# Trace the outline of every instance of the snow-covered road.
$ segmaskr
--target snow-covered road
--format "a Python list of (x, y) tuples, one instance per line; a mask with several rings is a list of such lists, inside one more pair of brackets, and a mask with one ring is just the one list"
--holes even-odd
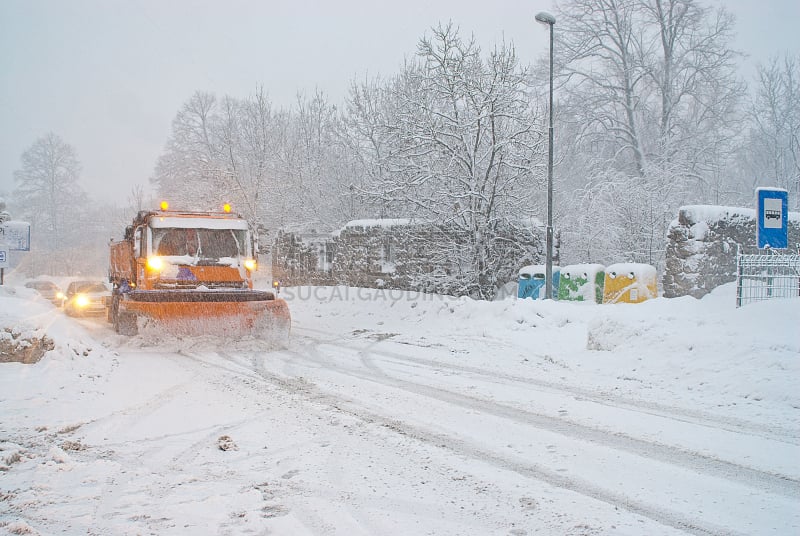
[[(725, 291), (701, 301), (684, 298), (623, 307), (509, 300), (491, 303), (330, 288), (325, 294), (287, 290), (295, 321), (289, 350), (272, 350), (259, 340), (180, 339), (144, 333), (133, 339), (120, 338), (99, 320), (71, 320), (37, 302), (13, 321), (47, 327), (57, 346), (37, 365), (2, 364), (0, 441), (0, 527), (12, 534), (459, 534), (792, 534), (800, 532), (800, 395), (795, 391), (800, 365), (800, 303), (785, 302), (734, 309)], [(17, 307), (20, 296), (4, 296), (0, 302)]]

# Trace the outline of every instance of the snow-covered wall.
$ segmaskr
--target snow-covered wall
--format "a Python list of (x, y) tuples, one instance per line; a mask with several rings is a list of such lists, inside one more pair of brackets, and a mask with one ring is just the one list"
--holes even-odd
[[(479, 258), (483, 264), (476, 267), (474, 260), (476, 241), (465, 233), (428, 223), (394, 219), (390, 220), (361, 220), (350, 222), (337, 232), (327, 237), (280, 233), (273, 247), (273, 272), (285, 286), (304, 285), (345, 285), (359, 287), (425, 291), (453, 295), (487, 296), (509, 281), (516, 281), (518, 268), (522, 265), (544, 261), (544, 234), (542, 229), (528, 227), (498, 228), (487, 239), (486, 255)], [(558, 262), (558, 242), (555, 243), (554, 262)]]
[(335, 247), (331, 236), (327, 234), (309, 233), (302, 234), (293, 232), (279, 231), (271, 247), (272, 276), (286, 286), (307, 285), (320, 286), (336, 284), (330, 271), (330, 265)]
[[(754, 209), (718, 206), (694, 205), (680, 207), (677, 219), (672, 222), (668, 230), (665, 269), (663, 280), (663, 292), (665, 297), (675, 297), (689, 295), (700, 298), (718, 286), (736, 280), (736, 256), (738, 247), (749, 249), (756, 248), (756, 214)], [(794, 249), (800, 241), (800, 213), (790, 212), (788, 226), (790, 248)]]

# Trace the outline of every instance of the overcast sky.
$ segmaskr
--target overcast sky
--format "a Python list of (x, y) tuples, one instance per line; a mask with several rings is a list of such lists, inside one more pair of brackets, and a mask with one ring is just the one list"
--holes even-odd
[[(404, 58), (413, 54), (419, 38), (439, 22), (453, 21), (465, 36), (472, 32), (485, 49), (504, 39), (515, 44), (520, 61), (528, 64), (547, 51), (547, 29), (532, 20), (537, 11), (552, 10), (552, 1), (482, 0), (406, 0), (391, 2), (360, 0), (315, 1), (231, 0), (215, 2), (208, 0), (0, 0), (0, 198), (14, 190), (13, 171), (20, 167), (20, 155), (40, 137), (51, 130), (75, 148), (82, 166), (81, 184), (97, 200), (110, 200), (115, 196), (124, 201), (134, 184), (148, 185), (154, 165), (170, 132), (170, 122), (183, 103), (197, 90), (244, 98), (262, 84), (276, 106), (291, 106), (298, 91), (311, 93), (318, 87), (335, 103), (343, 101), (350, 80), (376, 74), (389, 75), (396, 73)], [(732, 0), (724, 3), (737, 17), (738, 47), (750, 54), (742, 74), (752, 76), (754, 63), (780, 51), (800, 52), (800, 0)]]

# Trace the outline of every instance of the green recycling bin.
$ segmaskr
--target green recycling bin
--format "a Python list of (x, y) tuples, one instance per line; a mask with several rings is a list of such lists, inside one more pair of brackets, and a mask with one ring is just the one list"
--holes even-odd
[(577, 264), (561, 267), (558, 291), (558, 299), (568, 301), (582, 301), (586, 302), (603, 303), (604, 291), (605, 267), (600, 264)]

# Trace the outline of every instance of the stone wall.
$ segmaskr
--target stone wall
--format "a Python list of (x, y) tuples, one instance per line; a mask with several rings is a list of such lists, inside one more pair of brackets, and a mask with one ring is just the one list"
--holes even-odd
[[(475, 247), (473, 237), (465, 233), (431, 224), (398, 219), (394, 220), (362, 220), (350, 222), (339, 231), (327, 237), (280, 233), (273, 247), (273, 272), (284, 285), (325, 285), (338, 284), (359, 287), (425, 291), (454, 295), (475, 294), (477, 287), (492, 289), (516, 279), (517, 270), (524, 265), (544, 262), (543, 232), (539, 229), (517, 228), (496, 232), (488, 239), (490, 252), (484, 279), (477, 282), (469, 248)], [(554, 263), (558, 261), (557, 243)]]
[[(667, 238), (665, 272), (663, 278), (663, 295), (668, 298), (689, 295), (700, 298), (718, 286), (736, 280), (736, 256), (739, 246), (750, 252), (756, 247), (756, 214), (754, 209), (698, 205), (680, 207), (677, 219), (671, 223)], [(789, 245), (793, 250), (800, 241), (800, 213), (790, 213), (788, 225)]]
[(280, 281), (283, 286), (312, 285), (331, 285), (335, 283), (325, 261), (332, 253), (334, 246), (329, 235), (321, 235), (314, 233), (296, 233), (279, 231), (271, 247), (272, 277)]

